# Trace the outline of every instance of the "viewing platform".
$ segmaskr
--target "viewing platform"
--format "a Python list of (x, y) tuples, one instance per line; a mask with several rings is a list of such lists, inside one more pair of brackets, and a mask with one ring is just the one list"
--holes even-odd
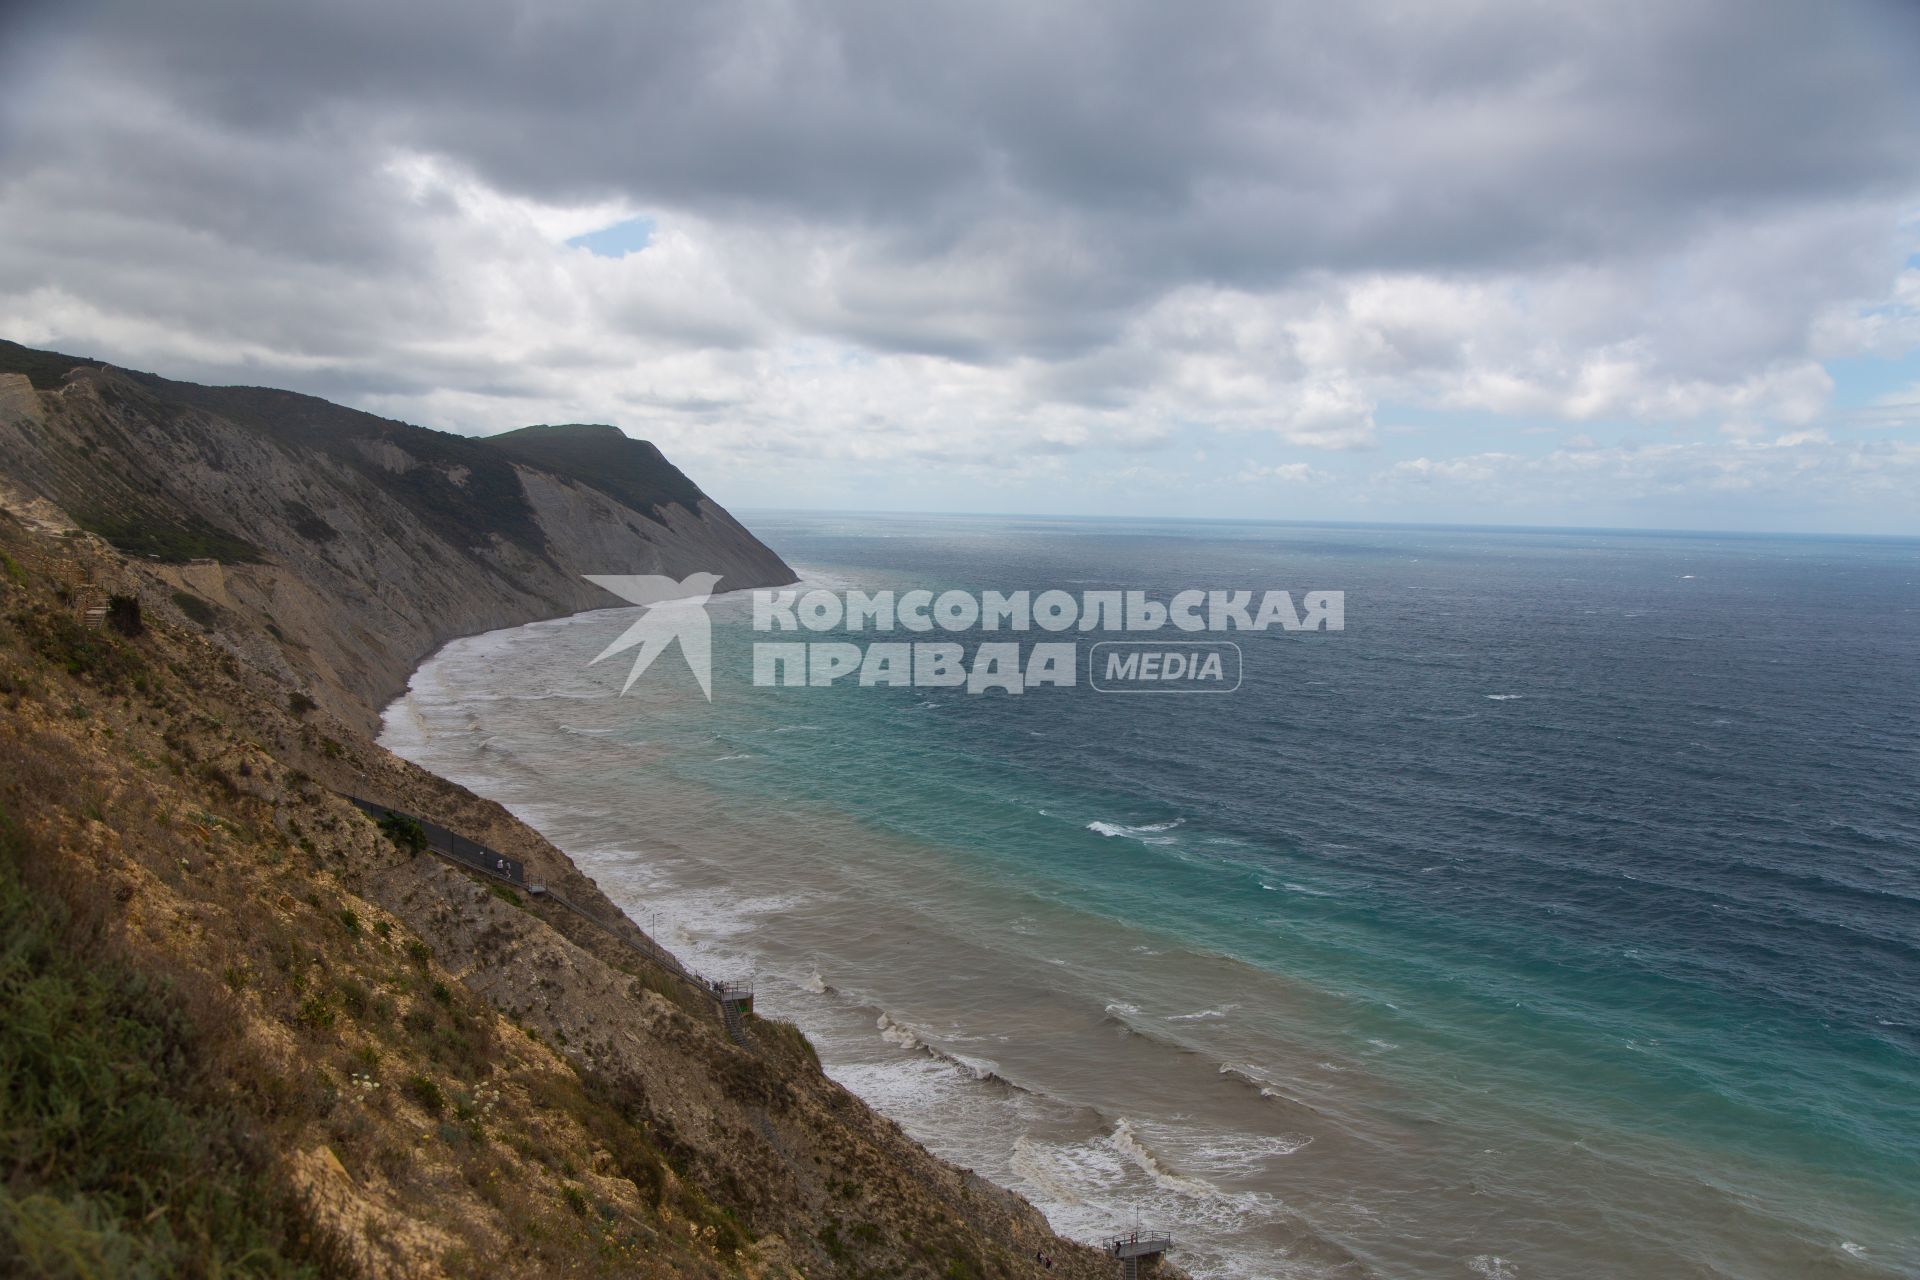
[(1152, 1264), (1172, 1248), (1172, 1240), (1169, 1235), (1153, 1233), (1145, 1234), (1135, 1232), (1128, 1235), (1111, 1238), (1104, 1241), (1102, 1247), (1110, 1256), (1121, 1262), (1121, 1274), (1124, 1280), (1135, 1280), (1139, 1276), (1142, 1261)]

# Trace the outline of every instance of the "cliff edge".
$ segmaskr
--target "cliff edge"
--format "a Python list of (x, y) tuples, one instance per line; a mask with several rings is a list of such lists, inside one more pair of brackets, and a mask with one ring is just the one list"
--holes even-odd
[(792, 569), (651, 446), (606, 426), (533, 427), (485, 440), (432, 431), (279, 389), (199, 386), (0, 341), (0, 482), (0, 501), (25, 518), (75, 527), (105, 539), (191, 601), (183, 608), (227, 620), (218, 630), (365, 732), (375, 731), (379, 709), (400, 693), (419, 660), (450, 638), (622, 602), (581, 577), (589, 573), (721, 574), (720, 591), (792, 583)]

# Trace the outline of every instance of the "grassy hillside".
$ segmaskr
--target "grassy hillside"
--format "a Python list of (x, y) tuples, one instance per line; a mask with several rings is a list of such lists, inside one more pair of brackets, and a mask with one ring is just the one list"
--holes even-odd
[[(198, 385), (142, 373), (133, 376), (163, 405), (215, 415), (296, 450), (318, 452), (355, 475), (358, 482), (382, 488), (420, 514), (435, 531), (457, 546), (476, 545), (496, 534), (534, 554), (543, 554), (546, 541), (509, 462), (470, 437), (422, 428), (291, 391), (261, 387)], [(383, 446), (401, 450), (413, 462), (402, 469), (382, 462)]]
[(10, 539), (0, 654), (0, 1211), (0, 1273), (57, 1276), (318, 1276), (480, 1272), (508, 1258), (519, 1273), (718, 1276), (741, 1271), (748, 1237), (736, 1218), (682, 1178), (620, 1086), (575, 1065), (463, 986), (412, 928), (363, 894), (378, 863), (412, 860), (300, 771), (265, 753), (260, 729), (288, 732), (288, 749), (338, 765), (353, 748), (299, 720), (314, 713), (290, 700), (284, 714), (255, 701), (244, 672), (206, 641), (145, 626), (137, 637), (75, 623), (37, 550)]
[(0, 1101), (8, 1118), (0, 1134), (0, 1166), (11, 1172), (0, 1185), (0, 1271), (16, 1275), (319, 1276), (343, 1273), (331, 1239), (308, 1220), (260, 1144), (256, 1119), (230, 1096), (229, 1085), (253, 1064), (235, 1061), (202, 1023), (209, 997), (138, 970), (101, 926), (105, 905), (89, 896), (90, 884), (51, 877), (59, 858), (0, 809)]
[[(0, 513), (0, 1273), (55, 1276), (637, 1276), (966, 1280), (1108, 1276), (1104, 1258), (1055, 1238), (1024, 1201), (937, 1160), (826, 1077), (794, 1027), (751, 1018), (740, 1044), (729, 1038), (708, 995), (682, 977), (563, 855), (498, 807), (396, 759), (269, 670), (250, 665), (230, 612), (191, 622), (170, 604), (164, 578), (92, 541), (34, 533)], [(569, 905), (533, 898), (442, 861), (354, 808), (341, 793), (360, 794), (443, 824), (519, 859)], [(113, 626), (84, 626), (69, 584), (89, 576), (125, 583)]]
[(570, 424), (533, 426), (484, 438), (484, 443), (517, 460), (590, 485), (636, 511), (660, 516), (666, 507), (676, 504), (692, 512), (706, 495), (650, 442), (629, 438), (616, 427), (604, 425)]

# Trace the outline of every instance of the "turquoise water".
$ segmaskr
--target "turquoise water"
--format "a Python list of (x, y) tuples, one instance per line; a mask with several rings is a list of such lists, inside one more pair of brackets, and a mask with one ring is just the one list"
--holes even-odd
[(778, 515), (750, 522), (787, 559), (826, 586), (1100, 590), (1235, 587), (1345, 590), (1345, 632), (1245, 635), (1245, 683), (1222, 697), (1112, 698), (1082, 687), (975, 696), (954, 689), (752, 689), (745, 604), (716, 608), (714, 703), (680, 669), (655, 670), (622, 700), (623, 662), (585, 666), (625, 620), (592, 614), (450, 645), (388, 716), (393, 746), (508, 803), (554, 835), (637, 917), (710, 966), (756, 972), (767, 1005), (807, 1026), (832, 1071), (936, 1149), (1021, 1189), (1072, 1234), (1171, 1225), (1198, 1275), (1887, 1276), (1920, 1273), (1920, 647), (1920, 545), (1894, 541)]

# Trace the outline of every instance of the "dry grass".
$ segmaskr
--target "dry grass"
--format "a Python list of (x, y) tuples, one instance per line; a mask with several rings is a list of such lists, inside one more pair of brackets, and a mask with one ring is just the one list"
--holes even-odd
[[(0, 1010), (1, 1082), (42, 1080), (0, 1098), (0, 1221), (0, 1275), (229, 1274), (764, 1276), (814, 1275), (1008, 1278), (1025, 1274), (1038, 1219), (1013, 1220), (997, 1198), (976, 1195), (819, 1074), (811, 1045), (790, 1025), (752, 1018), (747, 1053), (725, 1040), (708, 997), (557, 903), (500, 894), (412, 851), (333, 793), (418, 792), (415, 810), (448, 822), (457, 789), (422, 779), (167, 608), (148, 609), (140, 635), (76, 629), (57, 588), (74, 570), (67, 544), (30, 538), (0, 515), (0, 550), (19, 571), (0, 574), (0, 805), (12, 817), (20, 893), (0, 897), (0, 998), (27, 1000)], [(1069, 1255), (1060, 1275), (1091, 1280), (1105, 1262)], [(55, 1062), (72, 1065), (75, 1095), (55, 1092)], [(483, 991), (541, 1029), (544, 1040), (495, 1008)], [(583, 911), (613, 908), (581, 893)]]
[[(425, 942), (353, 890), (368, 860), (408, 856), (251, 739), (212, 696), (234, 673), (205, 642), (151, 622), (139, 638), (76, 628), (48, 587), (10, 594), (0, 640), (7, 707), (0, 722), (0, 1116), (0, 1273), (75, 1276), (329, 1276), (419, 1267), (455, 1274), (504, 1266), (518, 1274), (731, 1275), (747, 1236), (734, 1217), (677, 1175), (631, 1103), (525, 1035), (437, 967)], [(343, 1169), (365, 1218), (347, 1222), (307, 1208), (290, 1157), (324, 1145)], [(381, 1255), (382, 1240), (418, 1223), (438, 1242), (428, 1258)]]
[(0, 808), (0, 1111), (0, 1165), (10, 1172), (0, 1184), (0, 1272), (49, 1276), (117, 1275), (311, 1277), (349, 1273), (336, 1241), (307, 1216), (226, 1082), (240, 1062), (207, 1032), (225, 1010), (220, 996), (188, 981), (156, 978), (129, 964), (104, 924), (107, 908), (87, 883), (47, 875), (54, 861)]

